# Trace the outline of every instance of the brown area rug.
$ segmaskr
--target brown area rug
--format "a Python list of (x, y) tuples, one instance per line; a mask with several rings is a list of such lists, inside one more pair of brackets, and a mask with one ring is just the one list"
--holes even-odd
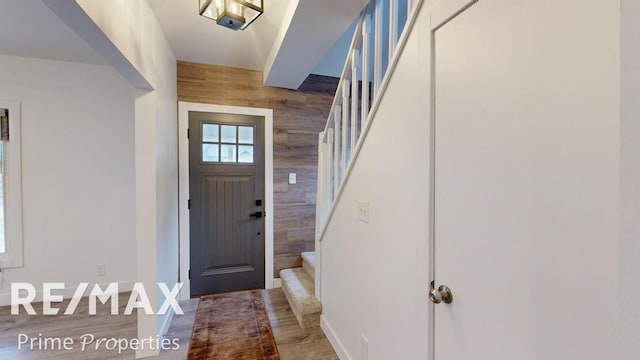
[(231, 360), (280, 360), (260, 289), (240, 292), (201, 296), (197, 311), (187, 360), (216, 360), (220, 359)]

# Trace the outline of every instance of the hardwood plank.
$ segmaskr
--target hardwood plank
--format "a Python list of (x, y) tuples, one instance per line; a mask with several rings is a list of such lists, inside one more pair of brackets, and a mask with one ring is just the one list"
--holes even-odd
[(315, 92), (327, 94), (333, 96), (339, 82), (339, 78), (333, 77), (310, 74), (308, 77), (299, 88), (300, 91), (309, 92)]
[[(10, 314), (10, 307), (0, 307), (0, 359), (25, 360), (49, 359), (54, 360), (132, 360), (136, 356), (132, 350), (126, 350), (119, 354), (117, 350), (110, 351), (101, 346), (99, 350), (89, 349), (81, 350), (78, 341), (81, 334), (92, 334), (98, 338), (124, 338), (131, 339), (137, 337), (137, 314), (113, 316), (109, 314), (110, 307), (98, 303), (96, 316), (88, 315), (88, 299), (83, 298), (74, 316), (32, 316), (25, 314), (15, 316)], [(306, 359), (329, 360), (338, 359), (331, 346), (320, 328), (306, 329), (300, 328), (281, 289), (263, 290), (265, 306), (274, 335), (281, 359)], [(175, 360), (186, 359), (199, 298), (180, 302), (184, 315), (174, 317), (166, 337), (172, 340), (176, 338), (180, 349), (163, 351), (157, 356), (147, 359)], [(72, 337), (76, 345), (73, 351), (31, 350), (17, 350), (17, 335), (24, 332), (32, 336), (42, 335), (48, 337)], [(130, 294), (122, 293), (119, 297), (119, 310), (123, 313)], [(54, 307), (65, 309), (68, 301)], [(41, 313), (41, 304), (33, 304), (37, 311)]]
[(302, 329), (298, 324), (281, 289), (273, 289), (263, 291), (263, 296), (265, 300), (265, 306), (268, 313), (281, 360), (294, 359), (337, 360), (338, 358), (320, 327), (308, 329)]

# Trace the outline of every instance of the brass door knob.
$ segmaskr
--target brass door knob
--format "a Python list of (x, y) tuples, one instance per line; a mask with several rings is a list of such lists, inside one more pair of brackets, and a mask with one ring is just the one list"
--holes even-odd
[(430, 300), (435, 304), (438, 304), (442, 302), (449, 304), (452, 302), (452, 293), (450, 289), (445, 285), (440, 285), (437, 289), (433, 288), (430, 293), (429, 296)]

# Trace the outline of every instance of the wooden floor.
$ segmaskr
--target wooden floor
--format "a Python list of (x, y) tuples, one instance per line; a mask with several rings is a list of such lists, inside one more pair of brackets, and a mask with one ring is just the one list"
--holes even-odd
[[(88, 315), (88, 303), (84, 298), (73, 316), (45, 316), (41, 315), (31, 316), (24, 314), (24, 309), (19, 316), (10, 315), (10, 307), (0, 307), (0, 359), (31, 360), (49, 359), (54, 360), (62, 360), (89, 359), (93, 360), (122, 359), (134, 359), (134, 351), (127, 350), (120, 353), (116, 350), (106, 350), (104, 342), (97, 351), (94, 344), (82, 350), (81, 337), (85, 334), (92, 334), (98, 339), (121, 338), (128, 339), (137, 338), (137, 318), (135, 314), (113, 316), (109, 315), (110, 308), (101, 304), (97, 308), (97, 315)], [(308, 359), (321, 360), (338, 359), (320, 328), (304, 330), (299, 327), (281, 289), (264, 290), (263, 295), (278, 349), (282, 360), (297, 360)], [(198, 302), (198, 298), (179, 303), (186, 315), (175, 316), (166, 337), (171, 340), (176, 339), (180, 349), (161, 352), (160, 355), (148, 359), (169, 359), (173, 360), (186, 359)], [(45, 338), (68, 338), (73, 339), (73, 350), (58, 350), (45, 349)], [(33, 346), (25, 345), (22, 350), (18, 350), (18, 336), (24, 334), (35, 340)], [(130, 294), (122, 294), (119, 299), (120, 313), (123, 313)], [(42, 314), (42, 306), (34, 304), (35, 311)], [(64, 311), (66, 303), (55, 305)]]
[(281, 289), (273, 289), (271, 290), (265, 290), (263, 294), (265, 305), (270, 321), (280, 356), (282, 360), (300, 360), (304, 359), (325, 360), (339, 359), (327, 339), (320, 327), (304, 330), (299, 326), (291, 309)]

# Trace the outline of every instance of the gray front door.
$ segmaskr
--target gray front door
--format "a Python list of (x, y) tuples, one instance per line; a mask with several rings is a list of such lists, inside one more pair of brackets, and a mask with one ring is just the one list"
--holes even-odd
[(196, 112), (189, 112), (190, 189), (190, 230), (191, 296), (250, 289), (264, 288), (265, 247), (264, 242), (264, 117)]

